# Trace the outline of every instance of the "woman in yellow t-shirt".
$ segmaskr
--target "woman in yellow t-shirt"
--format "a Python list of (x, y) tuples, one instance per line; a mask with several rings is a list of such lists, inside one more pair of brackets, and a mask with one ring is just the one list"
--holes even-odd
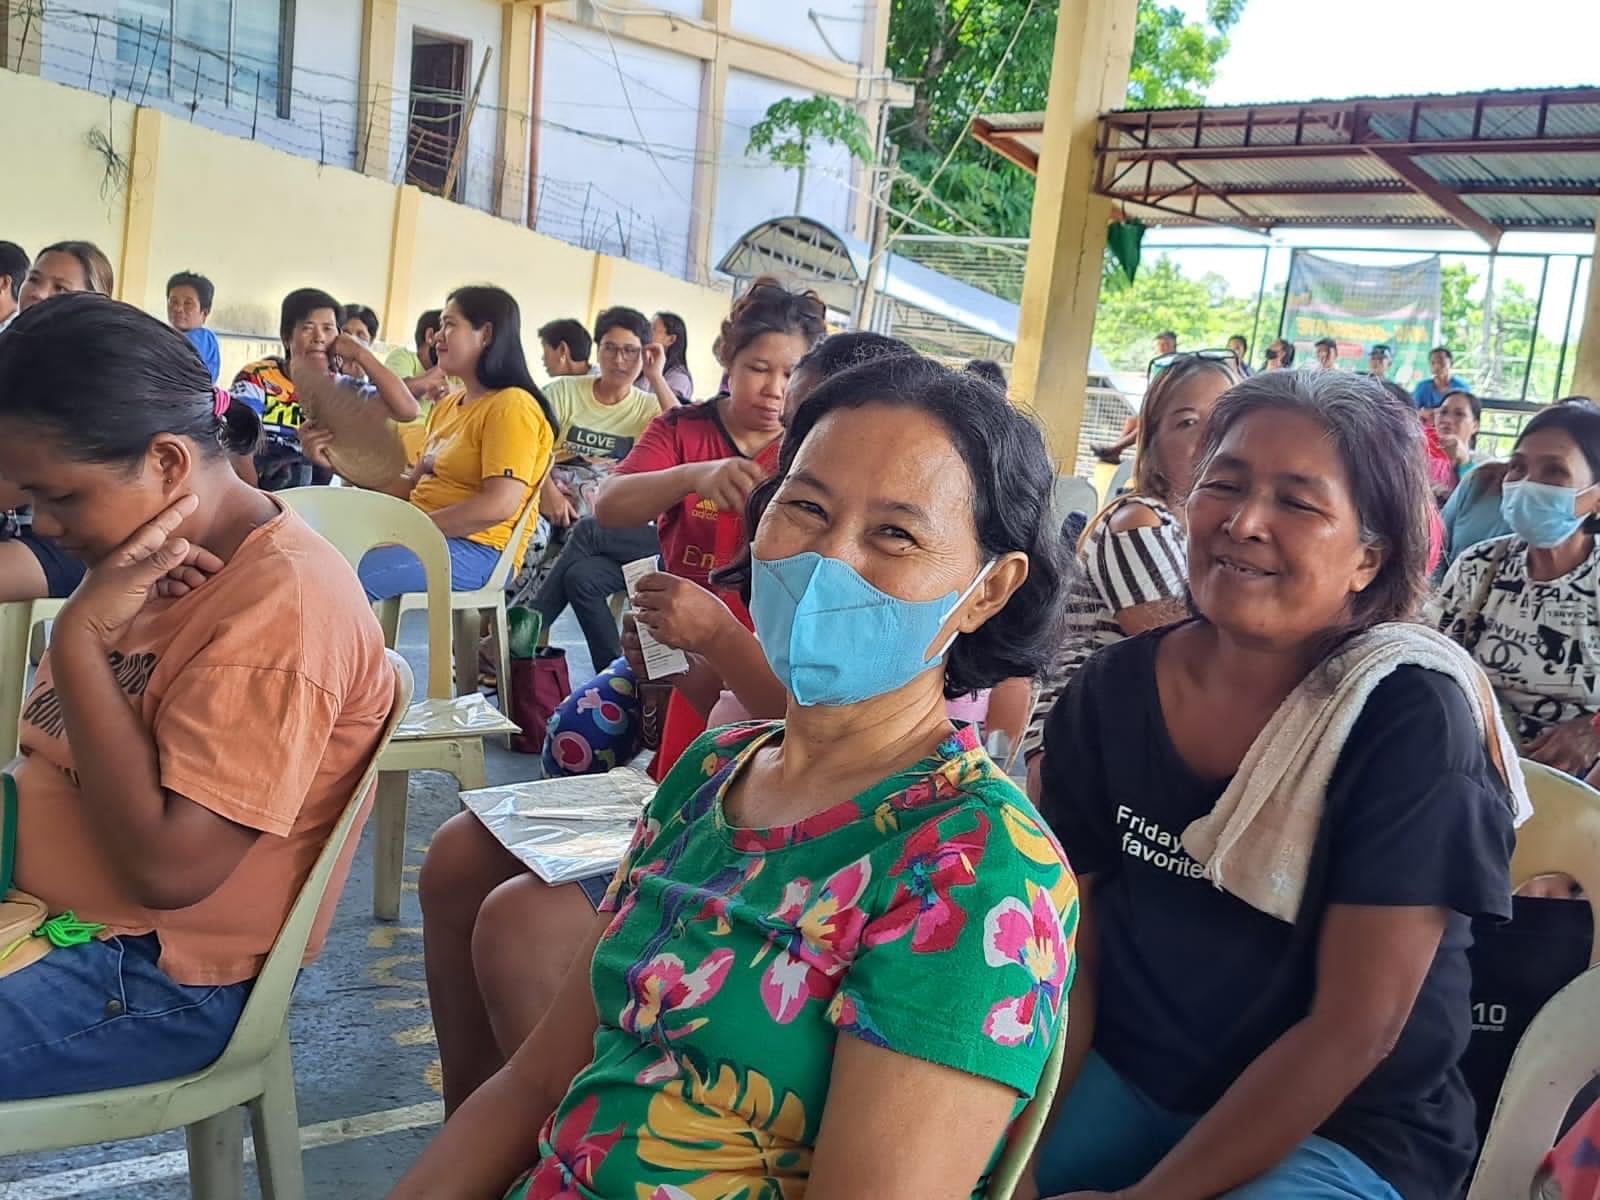
[[(459, 288), (448, 297), (435, 343), (436, 361), (446, 374), (463, 380), (464, 387), (436, 402), (428, 417), (425, 450), (417, 465), (388, 491), (413, 503), (430, 516), (446, 538), (451, 558), (453, 589), (474, 590), (487, 586), (529, 498), (534, 497), (549, 467), (557, 429), (550, 407), (529, 373), (520, 337), (520, 310), (512, 295), (491, 285)], [(420, 561), (407, 549), (396, 546), (373, 550), (360, 563), (359, 574), (370, 600), (426, 590)], [(313, 462), (326, 455), (326, 436), (315, 429), (309, 443), (302, 429), (302, 447)]]

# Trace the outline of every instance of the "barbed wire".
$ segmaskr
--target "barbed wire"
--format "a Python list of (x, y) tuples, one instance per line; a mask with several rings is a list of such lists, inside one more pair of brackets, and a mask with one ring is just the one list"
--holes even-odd
[[(533, 125), (530, 113), (480, 101), (469, 129), (461, 129), (468, 100), (461, 90), (425, 87), (401, 88), (295, 64), (290, 79), (281, 79), (279, 62), (244, 53), (224, 54), (144, 21), (28, 0), (1, 0), (20, 35), (21, 55), (49, 40), (49, 77), (77, 88), (136, 104), (167, 104), (219, 132), (257, 141), (322, 164), (356, 169), (373, 141), (380, 113), (387, 117), (388, 143), (372, 148), (392, 164), (390, 183), (414, 182), (437, 193), (454, 155), (460, 155), (454, 198), (472, 207), (494, 213), (504, 193), (523, 198), (512, 210), (524, 213), (533, 188), (533, 229), (587, 250), (615, 254), (684, 277), (700, 269), (686, 228), (662, 227), (660, 215), (642, 210), (589, 179), (570, 179), (543, 168), (535, 175), (501, 155), (498, 137), (473, 136), (480, 119)], [(708, 163), (725, 170), (787, 173), (790, 169), (762, 160), (653, 139), (647, 135), (636, 105), (628, 106), (638, 138), (624, 137), (541, 116), (538, 127), (596, 146), (648, 153), (679, 200), (688, 203), (667, 167), (692, 170)], [(892, 206), (890, 189), (859, 181), (847, 164), (812, 163), (808, 175), (836, 184), (844, 203), (886, 207), (902, 228), (942, 234), (943, 230)], [(607, 56), (557, 32), (564, 45), (615, 72), (624, 87), (636, 86), (671, 103), (655, 111), (698, 112), (699, 107), (627, 74), (615, 40)], [(107, 160), (107, 187), (125, 186), (127, 175), (118, 162), (126, 148), (114, 146), (112, 120), (92, 134), (95, 149)], [(935, 195), (922, 197), (974, 233), (984, 232)], [(891, 180), (924, 191), (916, 177), (896, 169)], [(749, 126), (724, 117), (724, 126), (747, 133)], [(322, 82), (327, 91), (307, 90), (306, 79)]]

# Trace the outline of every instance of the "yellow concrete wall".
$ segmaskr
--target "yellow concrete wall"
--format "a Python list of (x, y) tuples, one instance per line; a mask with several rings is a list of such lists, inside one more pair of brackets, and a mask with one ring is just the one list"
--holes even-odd
[(163, 116), (155, 182), (148, 285), (145, 295), (122, 297), (158, 314), (165, 311), (164, 281), (175, 271), (191, 268), (208, 276), (217, 287), (217, 300), (211, 323), (220, 332), (276, 335), (281, 297), (295, 287), (322, 287), (343, 302), (359, 302), (381, 310), (389, 276), (396, 188), (352, 171), (329, 167)]
[[(523, 311), (525, 347), (536, 376), (541, 376), (536, 328), (550, 319), (571, 316), (587, 321), (611, 303), (677, 311), (689, 325), (692, 369), (701, 395), (711, 394), (721, 373), (709, 351), (728, 306), (728, 294), (537, 234), (500, 218), (347, 170), (328, 167), (183, 121), (14, 72), (0, 70), (0, 145), (26, 146), (26, 177), (6, 189), (0, 208), (0, 236), (32, 250), (50, 241), (81, 237), (97, 242), (117, 266), (136, 261), (122, 298), (164, 316), (164, 280), (180, 269), (204, 272), (218, 287), (212, 326), (223, 339), (225, 372), (276, 343), (280, 299), (294, 287), (319, 286), (345, 302), (361, 302), (379, 311), (385, 341), (406, 342), (421, 310), (442, 305), (449, 290), (467, 283), (495, 283), (513, 293)], [(87, 142), (96, 129), (131, 163), (130, 179), (101, 190), (106, 159)]]
[(46, 244), (62, 240), (89, 240), (101, 247), (115, 267), (121, 261), (124, 233), (126, 193), (124, 181), (108, 174), (106, 155), (90, 146), (90, 137), (104, 138), (116, 153), (126, 159), (132, 144), (134, 106), (0, 69), (0, 147), (6, 147), (7, 168), (0, 175), (0, 239), (14, 241), (31, 254)]
[[(584, 317), (595, 255), (580, 248), (519, 228), (499, 218), (419, 192), (414, 255), (406, 314), (393, 327), (394, 340), (403, 340), (401, 324), (408, 333), (421, 311), (442, 306), (449, 291), (466, 284), (492, 283), (509, 291), (517, 300), (522, 313), (524, 348), (537, 378), (543, 379), (536, 329), (550, 319), (567, 316)], [(383, 319), (396, 322), (394, 313)]]
[(599, 307), (615, 304), (625, 304), (640, 309), (648, 316), (663, 310), (675, 312), (685, 320), (689, 342), (689, 368), (694, 378), (697, 400), (713, 396), (723, 371), (712, 355), (712, 346), (731, 305), (731, 293), (706, 288), (624, 260), (613, 260), (601, 290)]

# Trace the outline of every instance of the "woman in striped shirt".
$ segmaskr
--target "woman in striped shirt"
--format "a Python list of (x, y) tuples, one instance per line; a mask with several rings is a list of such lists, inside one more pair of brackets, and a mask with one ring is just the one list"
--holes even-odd
[(1196, 455), (1203, 441), (1206, 422), (1220, 395), (1241, 378), (1228, 361), (1186, 354), (1173, 360), (1150, 385), (1142, 408), (1132, 489), (1128, 495), (1113, 499), (1090, 523), (1079, 543), (1077, 573), (1066, 600), (1066, 636), (1048, 684), (1036, 707), (1022, 747), (1030, 759), (1040, 749), (1043, 721), (1061, 690), (1092, 653), (1124, 638), (1177, 621), (1187, 614), (1186, 550), (1182, 506), (1191, 485)]

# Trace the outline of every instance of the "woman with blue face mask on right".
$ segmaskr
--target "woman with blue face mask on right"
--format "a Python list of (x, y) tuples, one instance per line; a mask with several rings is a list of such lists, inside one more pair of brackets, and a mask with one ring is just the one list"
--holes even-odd
[(1582, 778), (1600, 761), (1600, 739), (1593, 722), (1600, 709), (1600, 545), (1595, 536), (1600, 516), (1600, 412), (1583, 405), (1559, 404), (1530, 420), (1518, 439), (1502, 485), (1501, 512), (1512, 534), (1476, 545), (1456, 559), (1424, 619), (1472, 653), (1490, 679), (1526, 756)]
[(1062, 1019), (1078, 913), (1074, 878), (1037, 812), (982, 751), (971, 728), (947, 720), (945, 698), (1041, 671), (1054, 645), (1063, 560), (1050, 505), (1054, 472), (1039, 431), (988, 383), (912, 355), (870, 362), (830, 379), (800, 408), (787, 432), (778, 476), (751, 496), (750, 610), (766, 656), (789, 696), (785, 718), (709, 731), (679, 759), (650, 803), (561, 995), (508, 1064), (468, 1099), (390, 1199), (467, 1195), (589, 1195), (873, 1197), (877, 1200), (966, 1200), (981, 1195), (1008, 1129), (1036, 1089)]

